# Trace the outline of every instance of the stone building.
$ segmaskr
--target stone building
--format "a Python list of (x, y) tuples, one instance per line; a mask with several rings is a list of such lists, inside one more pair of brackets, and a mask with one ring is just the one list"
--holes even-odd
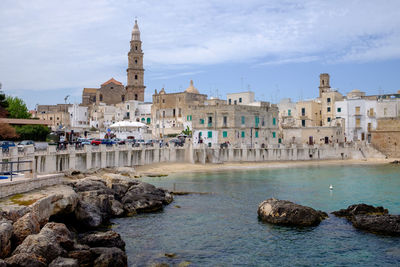
[(267, 102), (262, 102), (257, 105), (230, 105), (225, 103), (217, 102), (213, 105), (207, 104), (191, 106), (189, 113), (192, 121), (193, 143), (196, 144), (203, 143), (212, 146), (227, 142), (236, 147), (259, 147), (274, 144), (278, 144), (279, 140), (278, 115), (278, 109), (276, 105), (272, 105)]
[(53, 131), (64, 129), (70, 126), (70, 116), (68, 110), (72, 105), (70, 104), (58, 104), (54, 105), (38, 105), (37, 107), (37, 111), (33, 117), (52, 122), (51, 126)]
[(254, 92), (248, 91), (249, 92), (245, 92), (233, 93), (227, 94), (227, 104), (230, 105), (247, 105), (255, 102), (255, 96)]
[(371, 131), (371, 144), (378, 150), (384, 154), (388, 157), (395, 158), (400, 158), (400, 117), (394, 118), (382, 118), (377, 120), (377, 126), (376, 130)]
[(285, 98), (287, 99), (282, 99), (278, 105), (277, 104), (279, 111), (279, 124), (280, 128), (297, 127), (298, 125), (296, 120), (297, 114), (296, 103), (292, 102), (290, 98)]
[(333, 126), (326, 126), (306, 127), (302, 127), (284, 128), (282, 131), (283, 135), (283, 139), (282, 143), (287, 144), (307, 144), (311, 145), (318, 144), (318, 145), (339, 143), (339, 144), (344, 143), (345, 140), (344, 135), (343, 122), (336, 119), (337, 125)]
[(153, 95), (153, 103), (151, 110), (153, 125), (153, 132), (156, 138), (161, 138), (167, 135), (175, 135), (180, 133), (188, 127), (191, 128), (192, 116), (191, 107), (204, 104), (207, 98), (206, 94), (200, 94), (198, 90), (193, 86), (193, 81), (190, 81), (190, 85), (184, 92), (174, 93), (166, 93), (164, 88), (157, 94), (157, 89)]
[(101, 84), (100, 88), (84, 88), (82, 96), (82, 105), (89, 106), (93, 104), (100, 105), (98, 104), (103, 103), (107, 105), (111, 105), (126, 101), (125, 100), (125, 96), (126, 92), (124, 85), (120, 82), (112, 78), (102, 84)]
[(322, 126), (322, 120), (321, 103), (318, 99), (316, 100), (309, 100), (301, 101), (297, 102), (296, 106), (296, 110), (297, 114), (296, 113), (297, 126), (305, 127), (309, 127)]

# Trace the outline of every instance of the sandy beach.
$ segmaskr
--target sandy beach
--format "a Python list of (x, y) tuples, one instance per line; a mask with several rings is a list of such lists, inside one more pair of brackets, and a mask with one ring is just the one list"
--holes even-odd
[(236, 169), (255, 169), (278, 168), (288, 168), (306, 166), (316, 166), (339, 165), (363, 165), (386, 164), (399, 159), (374, 159), (360, 160), (351, 159), (347, 160), (332, 160), (298, 161), (285, 161), (263, 162), (235, 162), (219, 164), (201, 164), (179, 163), (160, 163), (135, 167), (138, 174), (143, 176), (152, 175), (167, 175), (177, 173), (199, 172), (222, 171)]

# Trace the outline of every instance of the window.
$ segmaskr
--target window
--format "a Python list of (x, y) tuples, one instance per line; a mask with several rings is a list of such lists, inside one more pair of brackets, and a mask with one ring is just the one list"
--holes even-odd
[(151, 122), (151, 118), (147, 118), (147, 124), (150, 124)]
[(361, 119), (360, 118), (356, 118), (356, 127), (360, 127), (361, 123)]
[(228, 101), (229, 106), (230, 104), (231, 106), (231, 102), (232, 102), (230, 98)]
[(121, 98), (122, 102), (126, 101), (125, 100), (125, 95), (122, 95)]
[(138, 62), (136, 58), (135, 60), (135, 64), (139, 63)]
[(302, 120), (302, 127), (305, 127), (306, 125), (305, 120)]
[(100, 101), (103, 101), (103, 96), (104, 95), (100, 94)]
[(276, 118), (273, 118), (273, 125), (276, 125)]
[(234, 105), (237, 105), (237, 100), (234, 100)]
[(241, 133), (241, 137), (244, 138), (245, 138), (245, 131), (242, 131)]
[(174, 118), (176, 114), (176, 110), (174, 109), (173, 109), (173, 116)]
[(259, 136), (259, 132), (257, 131), (255, 131), (255, 138), (258, 138)]
[(202, 132), (199, 132), (199, 137), (202, 137)]
[(241, 119), (241, 124), (244, 125), (245, 123), (245, 116), (242, 116)]
[(289, 108), (288, 112), (288, 116), (291, 116), (291, 110)]
[(192, 121), (192, 115), (187, 115), (187, 121)]
[(242, 103), (242, 98), (239, 98), (239, 103)]
[(384, 108), (384, 114), (386, 117), (387, 113), (387, 108)]
[(255, 116), (255, 127), (258, 127), (259, 121), (259, 117), (257, 116)]
[(165, 111), (163, 111), (163, 118), (165, 118)]
[(181, 112), (181, 108), (179, 108), (178, 111), (178, 116), (181, 117), (182, 116)]
[(136, 44), (135, 49), (136, 50), (138, 50), (138, 46)]
[(110, 88), (111, 89), (113, 89), (112, 85)]
[(272, 132), (272, 137), (275, 138), (276, 138), (276, 132)]
[(331, 108), (329, 107), (327, 107), (327, 112), (331, 112)]
[(135, 80), (139, 79), (138, 78), (138, 75), (135, 75)]
[(223, 131), (223, 138), (227, 138), (227, 131)]
[(355, 111), (356, 115), (360, 115), (360, 108), (358, 105), (356, 108), (355, 106)]
[(128, 106), (127, 104), (127, 110), (131, 109), (130, 108), (129, 104)]
[(145, 122), (145, 118), (143, 118), (142, 117), (141, 122)]
[(227, 116), (224, 116), (223, 119), (223, 126), (227, 126)]
[(330, 103), (331, 102), (331, 98), (327, 98), (327, 103)]
[(162, 99), (162, 103), (165, 103), (165, 99)]
[(212, 138), (212, 131), (208, 131), (208, 138)]
[(202, 124), (204, 124), (204, 119), (200, 119), (199, 123)]
[(208, 118), (208, 126), (212, 126), (212, 118), (210, 115)]
[(305, 108), (302, 108), (301, 111), (302, 116), (305, 116)]
[(327, 119), (327, 122), (330, 122), (331, 120), (331, 118), (329, 116)]
[(337, 112), (340, 113), (341, 112), (341, 108), (339, 108), (341, 107), (337, 108)]

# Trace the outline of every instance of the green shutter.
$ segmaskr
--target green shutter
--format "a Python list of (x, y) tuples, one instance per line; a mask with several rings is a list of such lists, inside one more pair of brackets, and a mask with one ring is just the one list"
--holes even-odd
[(147, 124), (150, 124), (151, 122), (151, 118), (147, 118)]
[(204, 124), (204, 119), (200, 119), (200, 124)]
[(245, 136), (245, 131), (242, 131), (241, 133), (241, 137), (244, 138)]
[(276, 138), (276, 132), (272, 132), (272, 137), (275, 138)]
[(273, 118), (273, 125), (276, 125), (276, 118)]
[(212, 131), (208, 131), (208, 138), (212, 138)]
[(255, 131), (255, 137), (258, 138), (259, 136), (259, 132), (257, 131)]
[(227, 138), (227, 131), (223, 131), (223, 138)]
[(199, 132), (199, 136), (202, 137), (202, 132)]
[(243, 115), (241, 118), (241, 124), (245, 124), (245, 117)]
[(289, 108), (288, 112), (288, 116), (291, 116), (291, 110)]

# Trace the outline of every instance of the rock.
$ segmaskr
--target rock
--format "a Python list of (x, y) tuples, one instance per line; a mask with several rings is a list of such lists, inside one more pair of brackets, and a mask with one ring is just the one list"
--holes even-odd
[(342, 210), (332, 212), (335, 216), (340, 217), (345, 217), (349, 219), (356, 215), (383, 215), (388, 213), (388, 210), (383, 208), (384, 207), (376, 207), (362, 203), (362, 204), (349, 205), (347, 209), (340, 209)]
[(67, 177), (75, 178), (72, 176), (75, 176), (81, 174), (81, 171), (73, 169), (70, 169), (66, 171), (65, 170), (64, 175)]
[(13, 231), (13, 227), (12, 222), (13, 221), (2, 219), (0, 221), (0, 258), (4, 258), (8, 256), (11, 252), (11, 239)]
[(69, 258), (73, 258), (77, 260), (80, 267), (81, 266), (93, 266), (93, 263), (96, 258), (96, 254), (95, 256), (89, 249), (85, 250), (74, 250), (69, 252), (68, 255)]
[(165, 253), (164, 256), (170, 258), (175, 258), (177, 255), (174, 253)]
[(93, 254), (97, 256), (93, 266), (98, 267), (116, 267), (127, 266), (127, 257), (125, 253), (125, 252), (118, 248), (113, 247), (111, 248), (97, 247), (99, 248), (91, 248), (90, 250)]
[(400, 161), (399, 160), (395, 160), (389, 163), (393, 164), (400, 164)]
[(57, 257), (56, 259), (52, 261), (49, 265), (49, 267), (77, 267), (79, 266), (78, 261), (77, 259), (69, 258)]
[(47, 223), (49, 218), (54, 215), (65, 215), (73, 212), (77, 206), (78, 200), (78, 194), (70, 186), (62, 185), (56, 187), (58, 193), (52, 194), (37, 201), (32, 205), (32, 213), (36, 215), (38, 219), (41, 226)]
[(111, 189), (107, 187), (105, 181), (104, 181), (99, 177), (94, 176), (90, 176), (83, 179), (78, 180), (71, 185), (74, 187), (75, 192), (79, 193), (80, 192), (95, 191), (99, 194), (107, 194), (111, 195), (115, 193), (111, 190)]
[(168, 193), (162, 189), (157, 188), (153, 185), (144, 182), (140, 182), (136, 184), (131, 186), (121, 201), (124, 206), (124, 208), (128, 214), (132, 214), (136, 213), (157, 211), (162, 209), (164, 204), (169, 204), (173, 199), (172, 195)]
[(125, 211), (124, 210), (123, 205), (118, 201), (114, 199), (111, 199), (110, 201), (111, 207), (111, 211), (112, 215), (118, 217), (123, 215)]
[(119, 198), (122, 198), (131, 186), (139, 184), (140, 182), (134, 179), (120, 175), (121, 174), (110, 173), (106, 173), (102, 175), (102, 176), (108, 188), (112, 189)]
[[(82, 224), (80, 225), (85, 228), (95, 228), (106, 222), (109, 218), (112, 213), (111, 208), (110, 197), (109, 195), (103, 194), (98, 195), (99, 191), (90, 191), (86, 192), (79, 192), (79, 201), (77, 206), (75, 210), (75, 217), (78, 222)], [(112, 195), (111, 199), (113, 199)]]
[(67, 249), (72, 249), (74, 244), (72, 235), (65, 225), (60, 223), (47, 223), (43, 228), (38, 234), (33, 235), (29, 235), (14, 251), (12, 255), (14, 256), (25, 253), (29, 254), (33, 254), (40, 258), (44, 258), (47, 265), (52, 261), (59, 256), (65, 255)]
[(384, 214), (386, 215), (357, 215), (352, 218), (351, 221), (354, 227), (363, 230), (374, 233), (393, 236), (400, 236), (400, 215), (390, 215)]
[(113, 231), (109, 231), (105, 232), (99, 232), (86, 234), (82, 235), (79, 239), (79, 243), (87, 245), (91, 247), (116, 247), (122, 249), (120, 250), (125, 250), (125, 242), (124, 242), (119, 234)]
[(20, 253), (12, 256), (6, 259), (5, 260), (8, 266), (23, 267), (45, 267), (47, 266), (46, 259), (33, 253)]
[(121, 175), (133, 178), (135, 177), (136, 173), (135, 169), (130, 167), (117, 167), (116, 169), (115, 167), (115, 172)]
[(259, 204), (258, 211), (258, 216), (262, 221), (274, 224), (292, 226), (315, 226), (319, 224), (322, 220), (329, 216), (324, 212), (315, 210), (309, 207), (299, 205), (289, 201), (281, 200), (271, 198)]
[(2, 206), (1, 210), (0, 211), (0, 218), (4, 218), (5, 219), (13, 221), (11, 222), (16, 222), (16, 221), (27, 213), (30, 212), (31, 208), (26, 206), (22, 206), (17, 205), (13, 206)]
[(13, 233), (13, 240), (15, 245), (17, 245), (21, 244), (26, 237), (32, 234), (36, 234), (40, 232), (40, 226), (39, 221), (35, 213), (27, 213), (22, 217), (14, 223), (13, 228), (14, 228)]

